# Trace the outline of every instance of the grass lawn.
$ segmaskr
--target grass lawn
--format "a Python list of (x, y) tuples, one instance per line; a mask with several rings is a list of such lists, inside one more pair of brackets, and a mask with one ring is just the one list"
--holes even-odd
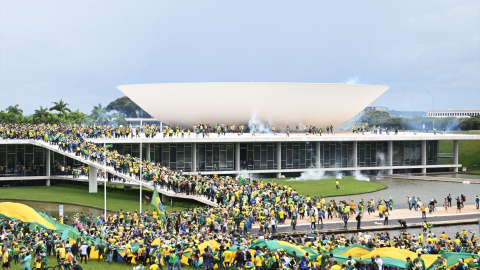
[[(340, 184), (340, 188), (338, 191), (336, 188), (335, 181), (335, 177), (324, 179), (319, 180), (297, 181), (286, 181), (291, 178), (275, 178), (274, 181), (283, 186), (286, 184), (290, 186), (294, 189), (300, 194), (306, 195), (310, 195), (310, 197), (319, 196), (336, 196), (371, 192), (386, 188), (383, 184), (365, 181), (361, 181), (357, 180), (352, 176), (344, 176), (343, 179), (339, 180)], [(265, 179), (262, 181), (267, 182), (273, 179)]]
[[(480, 171), (480, 140), (475, 140), (473, 141), (459, 141), (459, 163), (461, 164), (469, 170), (473, 170), (478, 174)], [(453, 141), (439, 141), (439, 153), (453, 153)], [(439, 159), (439, 162), (446, 164), (453, 164), (453, 158), (448, 158), (446, 159)], [(473, 166), (476, 165), (476, 167)]]
[[(19, 199), (45, 201), (58, 202), (73, 203), (103, 208), (104, 204), (104, 199), (103, 186), (99, 186), (98, 193), (88, 193), (88, 185), (68, 184), (49, 186), (28, 186), (4, 188), (0, 188), (0, 198), (5, 199)], [(132, 212), (139, 209), (139, 188), (126, 191), (122, 187), (111, 185), (107, 185), (107, 209), (116, 211), (121, 208), (125, 211)], [(174, 200), (175, 207), (170, 207), (168, 203), (164, 203), (165, 209), (170, 212), (182, 210), (190, 206), (198, 206), (203, 204), (194, 201), (186, 200)], [(143, 195), (148, 195), (151, 199), (153, 190), (143, 190)], [(149, 204), (143, 204), (142, 209), (148, 209)]]

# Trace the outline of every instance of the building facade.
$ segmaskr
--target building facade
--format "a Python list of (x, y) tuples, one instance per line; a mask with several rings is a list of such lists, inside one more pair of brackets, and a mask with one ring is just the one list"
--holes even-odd
[[(387, 174), (410, 172), (420, 172), (458, 170), (458, 140), (480, 140), (480, 135), (450, 134), (441, 135), (413, 134), (407, 135), (342, 135), (316, 136), (296, 135), (287, 137), (283, 134), (278, 136), (270, 135), (259, 136), (228, 134), (224, 137), (201, 138), (143, 138), (121, 139), (91, 139), (98, 144), (110, 144), (120, 153), (137, 157), (141, 154), (144, 159), (159, 162), (164, 166), (187, 173), (218, 174), (236, 174), (246, 171), (257, 174), (274, 175), (293, 175), (308, 171), (343, 172), (348, 173), (356, 171), (374, 174), (381, 172)], [(64, 170), (84, 166), (82, 161), (37, 145), (29, 140), (0, 140), (0, 177), (17, 176), (39, 176), (65, 174)], [(442, 164), (439, 160), (438, 146), (441, 140), (453, 140), (453, 164)]]

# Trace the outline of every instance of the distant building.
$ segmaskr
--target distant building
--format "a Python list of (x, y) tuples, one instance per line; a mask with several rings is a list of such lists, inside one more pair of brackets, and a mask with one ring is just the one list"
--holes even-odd
[(162, 122), (154, 118), (125, 118), (126, 122), (130, 125), (131, 123), (132, 127), (134, 125), (153, 124), (160, 125), (161, 123)]
[(379, 111), (386, 111), (386, 112), (388, 111), (388, 107), (376, 106), (369, 106), (365, 108), (364, 111), (365, 112), (374, 110)]
[(429, 110), (427, 113), (427, 117), (452, 117), (459, 118), (463, 117), (480, 116), (480, 110), (472, 109), (470, 110), (433, 110), (435, 111)]
[(408, 118), (419, 117), (423, 117), (426, 115), (426, 111), (405, 111), (389, 110), (389, 115), (392, 117), (399, 117)]

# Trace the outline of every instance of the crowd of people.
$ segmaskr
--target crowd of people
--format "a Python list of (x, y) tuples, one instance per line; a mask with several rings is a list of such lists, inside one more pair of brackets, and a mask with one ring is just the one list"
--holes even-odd
[[(91, 250), (99, 251), (96, 260), (110, 264), (125, 260), (127, 264), (135, 263), (139, 265), (136, 269), (171, 269), (180, 270), (183, 266), (180, 260), (185, 256), (189, 267), (200, 269), (200, 257), (205, 270), (216, 267), (227, 270), (234, 267), (238, 269), (263, 269), (267, 270), (284, 269), (382, 269), (382, 259), (378, 257), (368, 261), (350, 259), (339, 265), (330, 253), (335, 249), (359, 244), (369, 248), (391, 247), (411, 251), (419, 257), (406, 259), (410, 269), (426, 269), (422, 254), (441, 254), (445, 252), (462, 252), (466, 259), (479, 255), (480, 247), (477, 243), (475, 232), (464, 230), (448, 237), (444, 232), (438, 236), (430, 231), (416, 235), (409, 232), (402, 232), (395, 236), (388, 232), (376, 233), (361, 232), (349, 235), (320, 233), (297, 236), (286, 234), (270, 234), (240, 235), (234, 231), (224, 231), (218, 228), (210, 231), (208, 227), (192, 233), (181, 228), (178, 232), (175, 228), (184, 218), (192, 223), (201, 223), (198, 209), (191, 209), (183, 212), (170, 215), (166, 227), (159, 226), (158, 222), (151, 213), (132, 213), (129, 219), (125, 218), (128, 214), (120, 211), (103, 221), (101, 216), (94, 218), (95, 222), (79, 215), (72, 220), (79, 225), (81, 234), (74, 242), (62, 240), (57, 233), (49, 233), (36, 225), (32, 230), (27, 224), (2, 218), (0, 225), (1, 236), (0, 255), (4, 269), (20, 264), (26, 270), (33, 263), (34, 267), (41, 269), (42, 265), (61, 265), (69, 269), (80, 269), (79, 264), (89, 264)], [(294, 252), (289, 254), (281, 250), (272, 250), (257, 247), (254, 251), (248, 247), (259, 240), (276, 240), (288, 242), (313, 251), (319, 255), (313, 258), (307, 253), (299, 256)], [(213, 240), (217, 241), (220, 246), (213, 248), (209, 245), (200, 251), (200, 243)], [(446, 262), (439, 258), (437, 269), (445, 269)], [(468, 265), (472, 267), (480, 267), (477, 260), (477, 265)], [(213, 219), (218, 217), (213, 215), (207, 218)], [(236, 252), (230, 252), (234, 246)]]
[[(450, 238), (438, 239), (433, 234), (416, 236), (407, 234), (391, 237), (388, 233), (371, 236), (360, 234), (348, 238), (341, 235), (319, 235), (307, 240), (277, 233), (278, 224), (289, 224), (294, 232), (298, 222), (307, 221), (313, 230), (327, 219), (337, 219), (343, 221), (346, 229), (349, 218), (356, 216), (358, 230), (363, 214), (377, 214), (385, 220), (384, 225), (388, 225), (388, 219), (394, 203), (392, 198), (387, 199), (352, 201), (341, 201), (300, 194), (291, 186), (251, 179), (184, 174), (180, 171), (170, 169), (159, 163), (122, 154), (94, 143), (88, 139), (103, 136), (114, 138), (129, 136), (139, 136), (138, 132), (154, 137), (158, 129), (146, 126), (135, 131), (129, 127), (87, 127), (76, 125), (37, 125), (33, 126), (11, 125), (0, 125), (0, 132), (4, 139), (35, 139), (55, 146), (62, 150), (99, 164), (104, 164), (117, 172), (160, 188), (189, 195), (202, 196), (216, 203), (216, 207), (196, 207), (168, 214), (165, 222), (161, 220), (157, 211), (138, 213), (125, 213), (121, 210), (105, 217), (80, 214), (70, 218), (62, 216), (64, 222), (79, 229), (82, 235), (73, 243), (62, 241), (56, 233), (51, 234), (37, 226), (32, 230), (20, 221), (2, 220), (1, 227), (3, 234), (2, 260), (8, 264), (11, 253), (14, 263), (23, 263), (26, 270), (30, 262), (44, 264), (50, 254), (56, 255), (59, 262), (75, 269), (79, 269), (74, 262), (88, 260), (89, 249), (101, 250), (102, 259), (110, 263), (118, 259), (117, 250), (125, 250), (124, 259), (129, 264), (134, 257), (144, 267), (147, 263), (153, 265), (150, 269), (161, 266), (160, 262), (168, 266), (168, 270), (182, 268), (179, 259), (187, 248), (191, 248), (188, 264), (198, 269), (198, 260), (202, 257), (204, 270), (214, 269), (212, 264), (227, 268), (231, 266), (222, 263), (232, 260), (221, 256), (232, 246), (244, 247), (244, 255), (234, 257), (234, 265), (240, 269), (249, 269), (252, 265), (270, 270), (294, 266), (296, 257), (261, 249), (247, 256), (248, 246), (257, 240), (273, 238), (300, 243), (306, 247), (312, 248), (322, 255), (319, 260), (297, 261), (301, 269), (311, 268), (336, 269), (335, 263), (322, 261), (333, 248), (357, 243), (367, 246), (389, 246), (434, 254), (442, 251), (464, 251), (477, 254), (476, 233), (467, 238), (465, 232)], [(198, 250), (198, 244), (209, 240), (216, 240), (222, 245), (219, 250)], [(420, 200), (409, 197), (409, 205), (416, 209)], [(252, 236), (252, 227), (258, 225), (259, 231)], [(363, 263), (353, 262), (352, 267), (362, 267)], [(157, 237), (161, 240), (159, 245), (151, 245)], [(80, 173), (87, 173), (87, 167), (83, 166)], [(132, 246), (140, 247), (135, 251)], [(29, 255), (36, 257), (28, 259)]]

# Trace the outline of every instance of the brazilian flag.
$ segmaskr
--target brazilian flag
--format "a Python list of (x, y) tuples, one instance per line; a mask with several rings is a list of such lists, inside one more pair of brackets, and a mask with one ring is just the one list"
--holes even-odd
[(241, 173), (238, 178), (238, 182), (242, 185), (246, 185), (247, 183), (247, 182), (242, 175)]
[(166, 218), (165, 211), (161, 202), (161, 200), (156, 189), (155, 187), (151, 202), (151, 204), (155, 206), (156, 207), (159, 214), (159, 219), (163, 222), (161, 223), (166, 224)]

